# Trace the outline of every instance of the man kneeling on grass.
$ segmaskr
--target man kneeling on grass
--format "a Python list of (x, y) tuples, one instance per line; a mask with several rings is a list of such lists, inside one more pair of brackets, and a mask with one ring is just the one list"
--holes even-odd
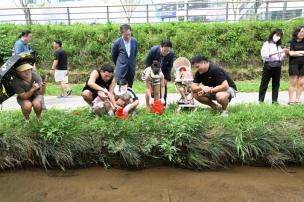
[(123, 108), (123, 114), (126, 115), (132, 113), (134, 114), (136, 109), (139, 104), (139, 100), (135, 93), (134, 92), (129, 86), (128, 88), (128, 81), (124, 79), (118, 81), (117, 84), (114, 89), (115, 100), (116, 104), (119, 107), (116, 109)]
[(83, 99), (91, 106), (92, 113), (93, 112), (99, 116), (105, 113), (108, 113), (111, 117), (114, 113), (113, 112), (114, 108), (118, 107), (115, 102), (113, 91), (115, 86), (115, 81), (113, 77), (114, 68), (109, 64), (104, 64), (101, 68), (100, 70), (94, 70), (90, 75), (83, 90), (82, 95)]
[[(237, 88), (234, 82), (226, 72), (221, 68), (217, 65), (209, 62), (206, 56), (199, 56), (193, 57), (191, 62), (195, 67), (197, 69), (191, 89), (193, 93), (194, 98), (203, 104), (210, 106), (214, 111), (218, 110), (218, 105), (211, 100), (217, 101), (222, 107), (222, 111), (221, 116), (228, 116), (228, 112), (227, 108), (229, 103), (236, 95)], [(202, 82), (203, 86), (200, 85)]]
[(22, 64), (16, 68), (16, 76), (12, 82), (12, 87), (15, 93), (18, 94), (17, 99), (18, 104), (20, 105), (25, 119), (25, 123), (28, 124), (29, 122), (29, 117), (33, 107), (36, 114), (37, 121), (41, 119), (40, 118), (42, 110), (42, 94), (44, 93), (45, 89), (45, 85), (42, 81), (41, 77), (34, 72), (32, 71), (33, 67), (32, 65), (28, 64)]

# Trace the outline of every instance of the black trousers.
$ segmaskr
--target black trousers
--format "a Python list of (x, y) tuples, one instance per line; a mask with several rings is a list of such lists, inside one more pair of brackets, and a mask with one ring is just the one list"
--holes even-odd
[(259, 90), (259, 100), (260, 102), (264, 102), (265, 97), (270, 79), (272, 79), (272, 102), (275, 103), (277, 102), (278, 98), (279, 89), (280, 85), (281, 73), (281, 67), (271, 67), (266, 63), (264, 63), (263, 71), (262, 76), (261, 82)]

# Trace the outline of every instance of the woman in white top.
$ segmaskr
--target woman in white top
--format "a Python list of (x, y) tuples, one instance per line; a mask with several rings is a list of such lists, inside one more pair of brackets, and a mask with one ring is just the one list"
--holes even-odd
[(281, 41), (283, 34), (282, 30), (280, 29), (274, 29), (270, 34), (268, 39), (263, 45), (261, 50), (261, 54), (263, 62), (263, 70), (261, 82), (259, 90), (259, 100), (260, 102), (264, 102), (265, 95), (267, 90), (270, 79), (272, 79), (272, 103), (277, 103), (278, 98), (278, 94), (280, 85), (281, 71), (282, 62), (285, 58), (285, 56), (288, 51), (288, 49), (284, 48), (283, 50), (281, 47)]

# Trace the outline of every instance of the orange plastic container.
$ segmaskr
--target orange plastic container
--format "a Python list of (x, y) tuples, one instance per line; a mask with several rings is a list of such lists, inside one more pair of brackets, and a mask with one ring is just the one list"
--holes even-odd
[(156, 114), (160, 114), (159, 115), (163, 114), (164, 108), (164, 106), (161, 102), (161, 100), (158, 100), (154, 101), (154, 102), (152, 106), (152, 112)]
[(128, 118), (128, 112), (127, 114), (123, 114), (123, 108), (121, 108), (117, 110), (115, 114), (118, 119), (124, 120)]

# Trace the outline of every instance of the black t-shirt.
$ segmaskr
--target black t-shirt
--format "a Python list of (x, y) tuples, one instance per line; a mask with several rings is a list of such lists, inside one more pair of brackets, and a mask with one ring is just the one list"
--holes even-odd
[(201, 83), (206, 86), (213, 87), (215, 87), (222, 84), (226, 79), (229, 85), (229, 86), (236, 90), (237, 90), (237, 88), (234, 82), (228, 74), (221, 68), (217, 65), (210, 63), (208, 71), (205, 73), (201, 74), (197, 71), (194, 78), (194, 83)]
[(62, 49), (61, 48), (57, 49), (54, 53), (54, 56), (55, 60), (58, 60), (58, 64), (56, 68), (58, 70), (67, 70), (67, 63), (68, 65), (67, 55), (65, 51)]
[[(290, 43), (290, 50), (293, 51), (304, 51), (304, 41), (299, 42), (296, 40), (292, 40), (288, 43)], [(290, 55), (289, 64), (304, 64), (304, 56), (297, 57), (293, 57), (291, 56)]]
[[(98, 71), (99, 76), (96, 80), (95, 83), (99, 86), (103, 88), (107, 88), (105, 89), (110, 90), (110, 87), (112, 83), (114, 78), (113, 77), (108, 81), (107, 82), (102, 79), (101, 72), (100, 70), (95, 70)], [(88, 84), (88, 82), (90, 78), (88, 78), (86, 82), (85, 87), (84, 86), (83, 91), (86, 90), (95, 91), (97, 90), (92, 89)]]

